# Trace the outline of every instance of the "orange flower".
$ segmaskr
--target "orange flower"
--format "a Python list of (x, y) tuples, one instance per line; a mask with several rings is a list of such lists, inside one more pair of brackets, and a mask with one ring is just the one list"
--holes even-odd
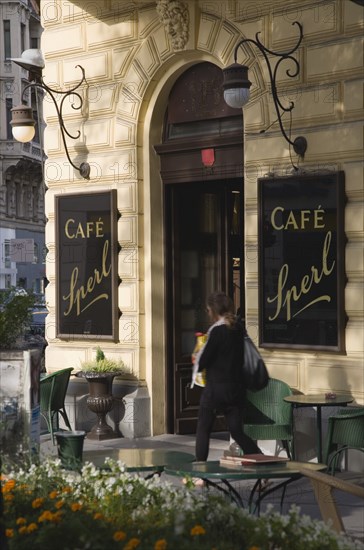
[(51, 511), (47, 510), (46, 510), (39, 516), (38, 521), (40, 523), (46, 521), (52, 521), (53, 519), (53, 515), (54, 515)]
[(14, 495), (10, 494), (5, 494), (4, 497), (4, 501), (12, 501), (14, 499)]
[(27, 532), (30, 533), (38, 529), (38, 527), (36, 523), (30, 523), (27, 528)]
[(128, 541), (128, 543), (124, 546), (124, 550), (134, 550), (140, 543), (140, 539), (136, 538), (133, 538)]
[(154, 546), (154, 550), (166, 550), (167, 548), (167, 541), (164, 539), (161, 539), (157, 540)]
[(5, 534), (7, 538), (12, 538), (14, 535), (14, 530), (9, 528), (5, 530)]
[(54, 499), (57, 498), (58, 494), (59, 494), (58, 491), (55, 490), (49, 493), (49, 497), (50, 499)]
[(196, 525), (191, 529), (190, 534), (193, 536), (203, 535), (207, 533), (206, 532), (204, 528), (200, 525)]
[(56, 502), (55, 506), (58, 510), (59, 508), (60, 510), (61, 506), (62, 508), (65, 502), (64, 500), (60, 500)]
[(73, 512), (79, 511), (82, 507), (82, 504), (78, 503), (72, 503), (70, 507)]
[(104, 519), (104, 517), (100, 512), (96, 512), (95, 514), (94, 512), (93, 519), (97, 520), (100, 519)]
[(41, 507), (45, 499), (43, 498), (37, 498), (32, 501), (32, 506), (34, 509), (39, 508)]
[(18, 519), (17, 517), (16, 524), (18, 525), (22, 525), (26, 524), (26, 519), (23, 517), (19, 517)]
[(253, 546), (248, 549), (250, 550), (260, 550), (260, 547), (256, 546)]
[(19, 533), (22, 534), (26, 534), (27, 532), (27, 527), (25, 526), (21, 526), (19, 529)]
[(52, 517), (52, 521), (55, 523), (60, 523), (62, 519), (63, 512), (60, 510), (59, 510), (53, 514)]
[(114, 541), (120, 541), (125, 539), (126, 537), (126, 533), (120, 530), (114, 533), (113, 538)]
[(62, 492), (65, 493), (70, 493), (72, 492), (72, 488), (69, 486), (67, 486), (63, 488)]
[(2, 488), (2, 492), (5, 493), (7, 493), (13, 490), (15, 486), (15, 480), (13, 479), (11, 479), (7, 481), (6, 482)]

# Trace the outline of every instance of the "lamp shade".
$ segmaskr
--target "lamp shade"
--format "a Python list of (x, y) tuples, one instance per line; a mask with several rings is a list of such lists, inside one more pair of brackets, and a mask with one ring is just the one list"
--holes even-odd
[(20, 58), (11, 58), (16, 64), (29, 71), (37, 72), (41, 75), (42, 70), (45, 66), (43, 55), (40, 49), (30, 49), (23, 51)]
[(32, 108), (24, 105), (20, 105), (11, 109), (13, 114), (12, 119), (10, 123), (12, 127), (12, 131), (14, 138), (18, 141), (23, 143), (28, 142), (32, 140), (35, 134), (35, 122), (32, 115)]
[(248, 78), (248, 67), (239, 63), (235, 63), (223, 69), (223, 80), (224, 100), (230, 107), (237, 108), (241, 108), (248, 102), (250, 95), (250, 90), (251, 83)]
[(245, 88), (231, 88), (224, 91), (224, 99), (227, 104), (228, 105), (233, 108), (241, 108), (249, 101), (250, 93), (249, 89)]
[(24, 143), (29, 142), (33, 139), (35, 134), (35, 130), (34, 126), (19, 126), (17, 127), (13, 127), (12, 130), (13, 137), (18, 141)]

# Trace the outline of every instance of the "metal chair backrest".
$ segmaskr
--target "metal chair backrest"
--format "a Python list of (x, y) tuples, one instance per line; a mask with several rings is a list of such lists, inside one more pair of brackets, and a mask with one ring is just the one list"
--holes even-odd
[(46, 376), (40, 380), (40, 410), (41, 414), (46, 421), (48, 430), (51, 434), (52, 439), (54, 443), (54, 419), (56, 419), (56, 426), (58, 430), (58, 413), (60, 413), (65, 422), (66, 426), (71, 430), (71, 426), (65, 409), (65, 399), (71, 373), (73, 369), (72, 367), (57, 371)]
[(346, 449), (357, 449), (364, 452), (364, 407), (348, 407), (338, 411), (336, 414), (330, 416), (328, 420), (328, 429), (326, 441), (325, 457), (324, 462), (330, 467), (332, 464), (333, 472), (336, 467), (340, 454)]
[[(283, 398), (292, 394), (291, 388), (284, 382), (277, 379), (271, 378), (265, 388), (257, 392), (247, 391), (247, 402), (244, 414), (244, 430), (247, 435), (256, 440), (282, 440), (284, 446), (289, 456), (293, 455), (292, 443), (293, 439), (293, 416), (291, 404), (284, 401)], [(290, 449), (287, 441), (292, 445)]]
[(41, 410), (48, 410), (55, 411), (63, 408), (70, 377), (73, 368), (67, 368), (45, 376), (40, 382), (41, 389), (40, 394), (40, 404)]
[(277, 379), (271, 378), (265, 388), (257, 392), (247, 391), (247, 399), (248, 403), (247, 414), (245, 420), (248, 424), (249, 422), (263, 424), (291, 424), (292, 408), (290, 404), (283, 401), (283, 398), (292, 394), (291, 388), (284, 382)]

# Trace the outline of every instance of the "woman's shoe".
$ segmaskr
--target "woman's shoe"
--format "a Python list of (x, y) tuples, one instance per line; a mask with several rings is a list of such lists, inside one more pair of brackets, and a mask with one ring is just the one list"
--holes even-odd
[(273, 483), (273, 481), (269, 479), (265, 478), (266, 479), (261, 479), (258, 488), (258, 492), (260, 493), (264, 493)]

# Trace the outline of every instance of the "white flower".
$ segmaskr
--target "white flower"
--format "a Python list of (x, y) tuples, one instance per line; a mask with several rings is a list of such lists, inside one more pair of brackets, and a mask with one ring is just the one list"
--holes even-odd
[[(218, 495), (208, 492), (198, 492), (173, 485), (157, 475), (147, 480), (140, 476), (126, 472), (123, 462), (108, 460), (108, 470), (99, 470), (91, 464), (85, 464), (81, 473), (67, 471), (62, 469), (58, 459), (38, 465), (31, 465), (28, 470), (21, 469), (8, 472), (4, 479), (11, 477), (36, 489), (43, 486), (53, 488), (71, 486), (72, 490), (69, 498), (76, 499), (81, 503), (100, 503), (107, 516), (107, 502), (120, 503), (120, 511), (127, 512), (129, 520), (134, 520), (142, 538), (145, 519), (151, 510), (153, 519), (159, 514), (161, 525), (172, 526), (175, 536), (184, 537), (191, 521), (202, 522), (208, 534), (210, 526), (220, 526), (221, 530), (227, 532), (237, 532), (243, 541), (245, 532), (255, 532), (258, 537), (265, 541), (266, 548), (278, 548), (286, 546), (293, 534), (302, 549), (319, 548), (343, 550), (364, 550), (364, 545), (359, 541), (353, 541), (344, 536), (337, 536), (328, 526), (301, 513), (299, 508), (293, 505), (287, 514), (281, 515), (271, 506), (258, 518)], [(81, 548), (92, 548), (92, 544), (85, 539)], [(213, 544), (223, 549), (223, 541), (214, 539)], [(85, 533), (80, 533), (80, 537), (86, 537)], [(115, 514), (114, 508), (110, 513)]]

